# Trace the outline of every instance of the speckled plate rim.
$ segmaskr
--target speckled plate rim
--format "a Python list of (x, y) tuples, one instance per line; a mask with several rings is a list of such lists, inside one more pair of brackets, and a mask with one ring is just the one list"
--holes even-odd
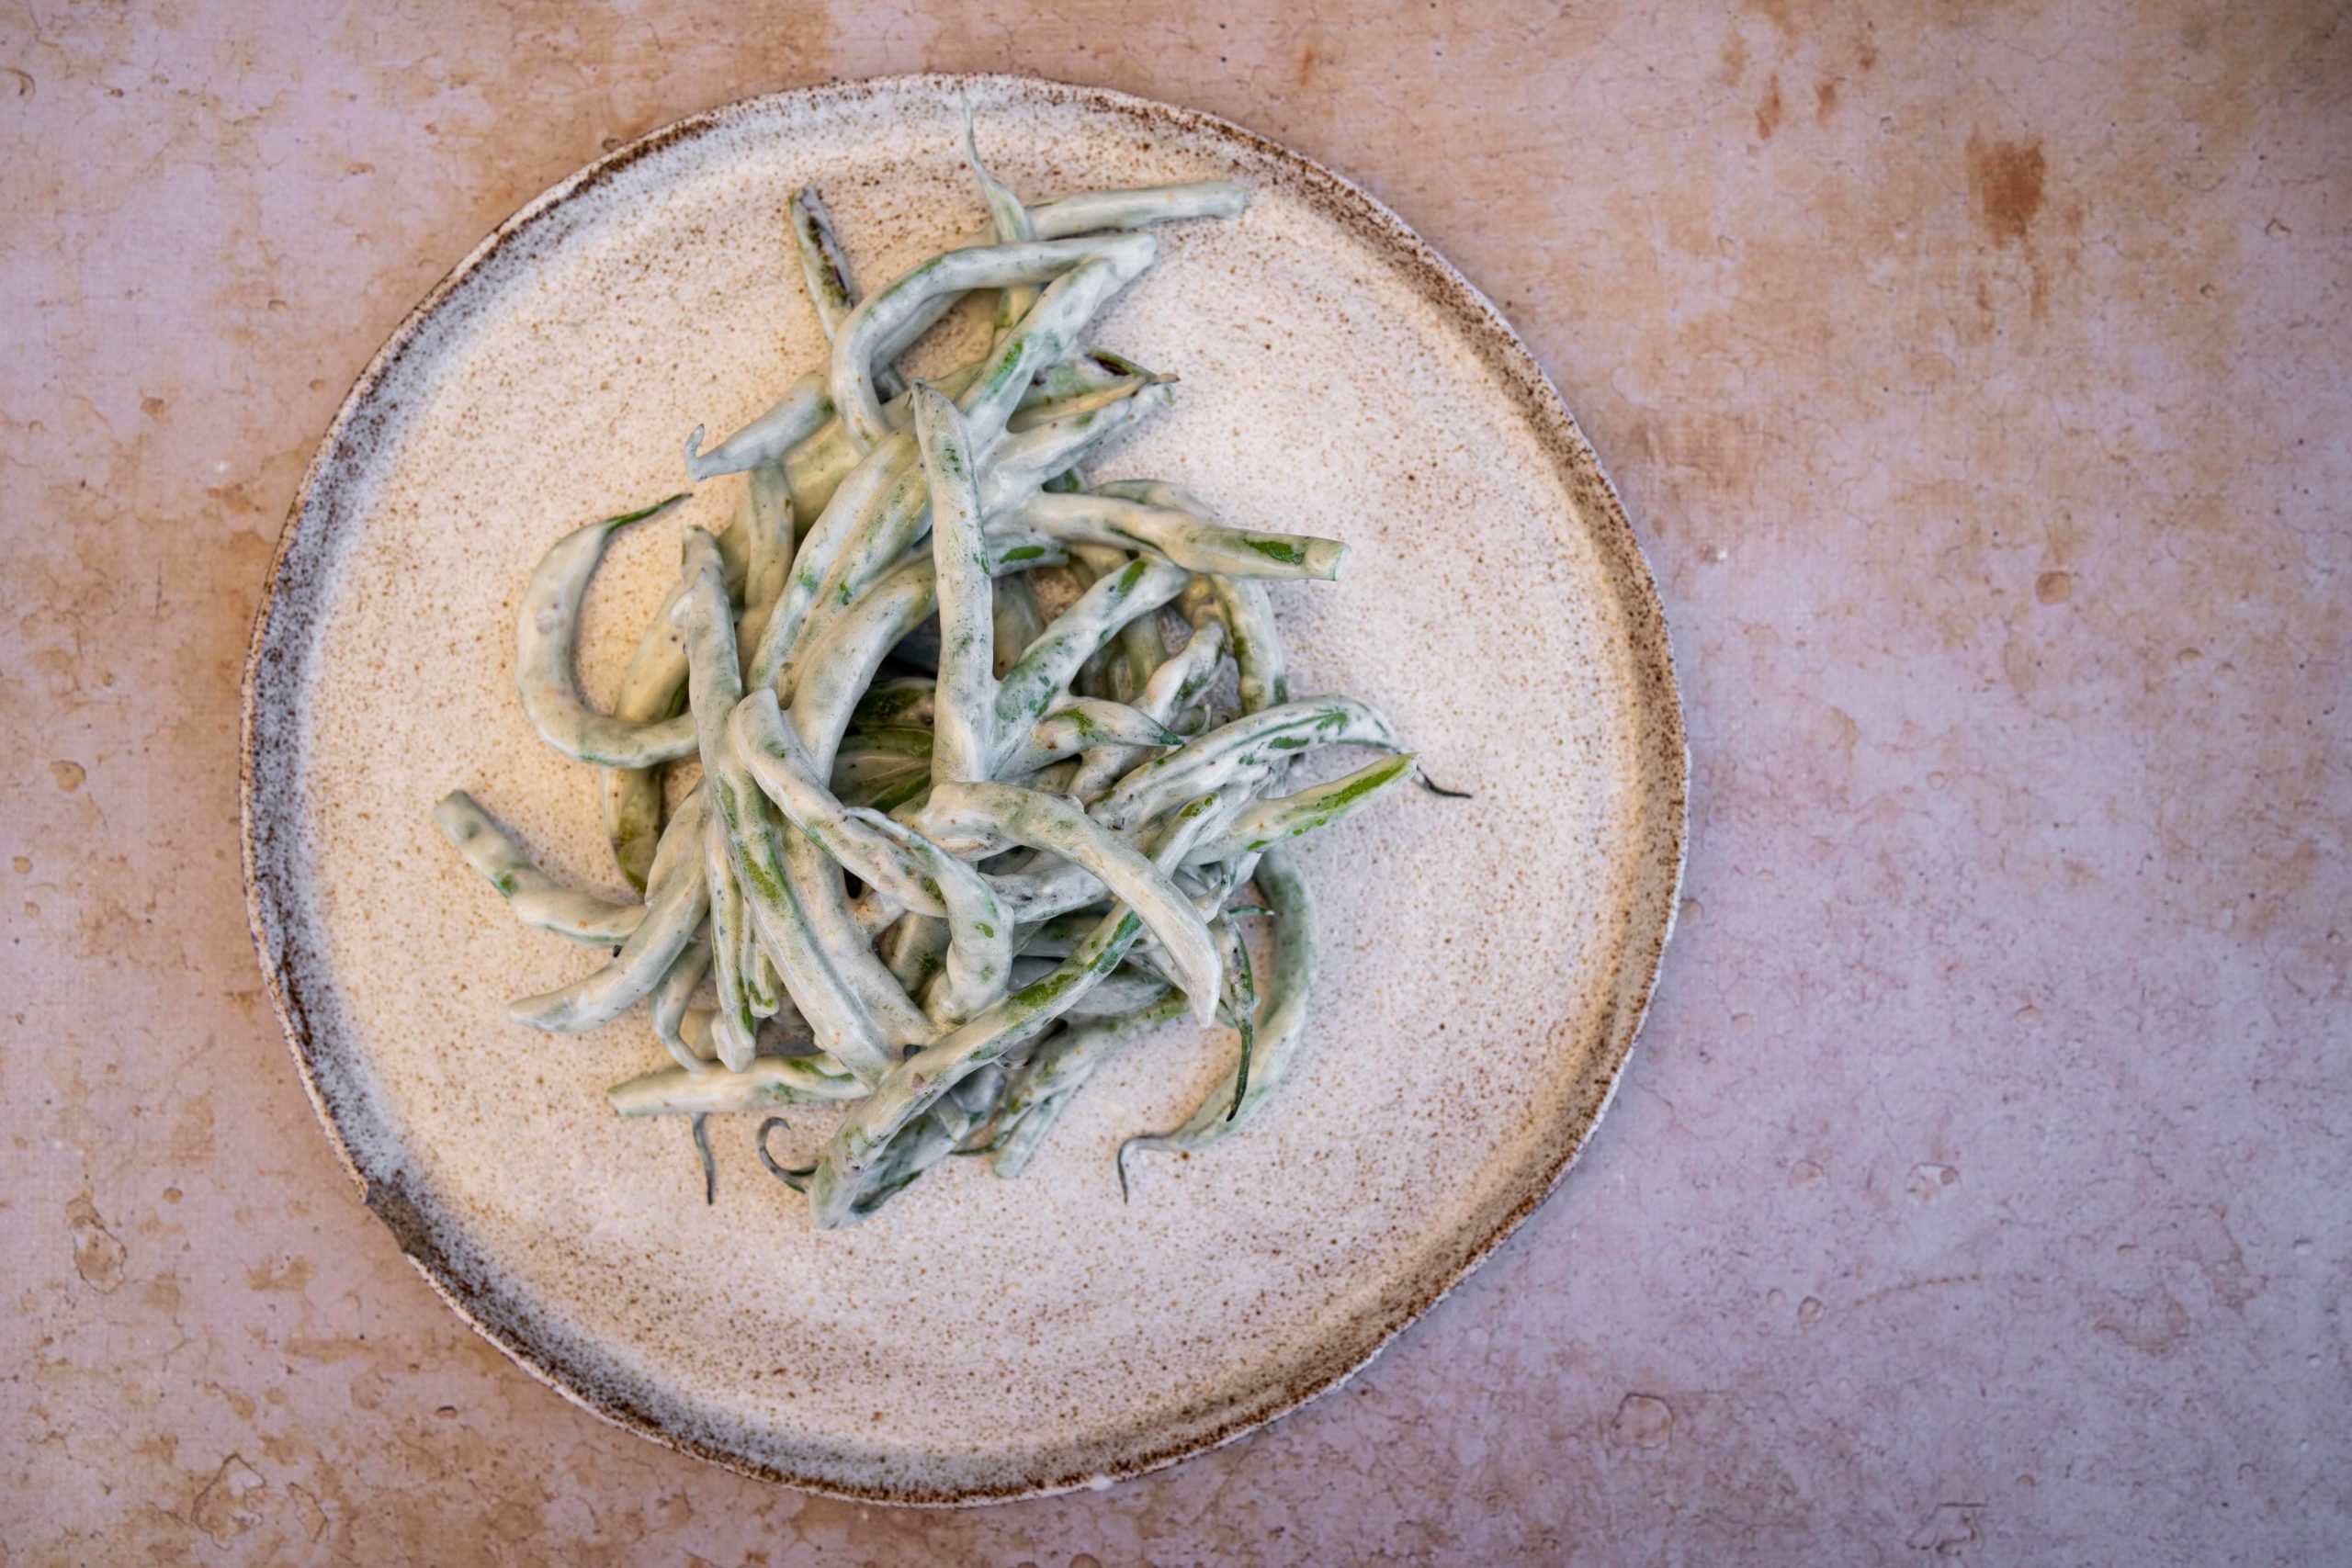
[[(1668, 631), (1654, 580), (1613, 485), (1556, 390), (1498, 309), (1384, 203), (1327, 166), (1221, 118), (1108, 89), (1012, 75), (922, 73), (806, 86), (750, 97), (677, 120), (623, 146), (556, 185), (498, 226), (420, 300), (360, 374), (310, 461), (271, 565), (244, 665), (240, 742), (242, 845), (248, 919), (266, 986), (310, 1100), (343, 1167), (412, 1264), (448, 1305), (521, 1368), (575, 1404), (616, 1426), (748, 1476), (852, 1501), (904, 1505), (972, 1505), (1041, 1496), (1132, 1477), (1226, 1444), (1343, 1384), (1487, 1258), (1559, 1186), (1609, 1108), (1652, 995), (1678, 911), (1686, 846), (1689, 757)], [(295, 814), (265, 795), (268, 757), (300, 748), (300, 670), (287, 667), (334, 576), (311, 570), (323, 538), (357, 522), (348, 488), (394, 409), (384, 389), (437, 313), (500, 252), (636, 162), (749, 117), (896, 93), (952, 94), (977, 89), (1015, 93), (1206, 137), (1284, 166), (1321, 213), (1375, 244), (1454, 320), (1533, 426), (1567, 491), (1575, 496), (1607, 577), (1620, 590), (1642, 724), (1634, 749), (1647, 759), (1646, 877), (1635, 889), (1616, 997), (1582, 1081), (1571, 1085), (1563, 1122), (1577, 1122), (1554, 1168), (1405, 1304), (1361, 1328), (1270, 1396), (1223, 1426), (1134, 1456), (1104, 1472), (1037, 1476), (1019, 1485), (916, 1495), (790, 1472), (677, 1431), (565, 1365), (435, 1240), (430, 1221), (397, 1175), (363, 1169), (345, 1137), (304, 996), (329, 979), (324, 960), (298, 941), (269, 869), (299, 834)]]

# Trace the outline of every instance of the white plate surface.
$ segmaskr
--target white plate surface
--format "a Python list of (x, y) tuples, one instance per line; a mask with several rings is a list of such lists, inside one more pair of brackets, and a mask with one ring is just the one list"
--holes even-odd
[[(1681, 857), (1685, 756), (1670, 660), (1652, 582), (1611, 490), (1552, 390), (1493, 310), (1388, 211), (1325, 170), (1217, 119), (1104, 92), (1010, 79), (922, 77), (785, 93), (688, 120), (614, 154), (520, 212), (424, 303), (368, 370), (321, 448), (284, 543), (249, 672), (247, 829), (254, 924), (273, 987), (320, 1111), (377, 1211), (450, 1303), (532, 1371), (604, 1416), (737, 1468), (832, 1493), (898, 1501), (981, 1501), (1126, 1474), (1232, 1437), (1337, 1382), (1448, 1288), (1547, 1193), (1597, 1121), (1633, 1040), (1670, 924)], [(603, 1087), (666, 1060), (639, 1015), (580, 1040), (539, 1036), (506, 1021), (504, 1001), (585, 972), (596, 956), (518, 926), (427, 822), (431, 803), (462, 785), (526, 838), (552, 874), (619, 894), (598, 827), (594, 776), (537, 743), (514, 697), (512, 608), (536, 558), (566, 528), (679, 489), (684, 432), (731, 430), (822, 352), (783, 231), (784, 197), (817, 184), (866, 280), (885, 278), (982, 217), (959, 144), (967, 98), (993, 167), (1032, 199), (1102, 185), (1234, 176), (1257, 191), (1242, 220), (1162, 231), (1161, 258), (1091, 335), (1181, 378), (1173, 410), (1089, 467), (1095, 476), (1173, 478), (1240, 521), (1343, 538), (1355, 551), (1342, 582), (1275, 588), (1296, 692), (1349, 692), (1385, 709), (1461, 803), (1411, 792), (1300, 847), (1329, 932), (1313, 1033), (1294, 1079), (1251, 1128), (1196, 1157), (1138, 1156), (1124, 1206), (1110, 1165), (1120, 1138), (1174, 1121), (1219, 1073), (1231, 1040), (1172, 1028), (1101, 1073), (1022, 1180), (956, 1160), (854, 1230), (823, 1235), (752, 1156), (750, 1118), (714, 1126), (720, 1201), (707, 1209), (684, 1122), (614, 1118)], [(616, 547), (590, 597), (582, 677), (601, 702), (674, 563), (679, 523), (723, 524), (741, 481), (724, 479)], [(812, 1150), (831, 1118), (801, 1112), (778, 1152)]]

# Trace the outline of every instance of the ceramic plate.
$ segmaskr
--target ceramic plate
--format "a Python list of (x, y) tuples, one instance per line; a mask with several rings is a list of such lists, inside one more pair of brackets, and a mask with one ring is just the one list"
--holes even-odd
[[(1328, 170), (1221, 120), (1108, 92), (1003, 78), (922, 77), (785, 92), (660, 130), (573, 176), (503, 225), (415, 310), (362, 377), (317, 453), (280, 550), (248, 674), (245, 813), (252, 917), (270, 983), (316, 1107), (372, 1208), (448, 1303), (535, 1375), (603, 1416), (743, 1472), (861, 1499), (972, 1502), (1102, 1483), (1225, 1441), (1339, 1382), (1442, 1293), (1548, 1194), (1596, 1123), (1628, 1054), (1671, 925), (1681, 857), (1686, 760), (1672, 666), (1654, 585), (1616, 497), (1559, 399), (1495, 310), (1390, 211)], [(548, 1038), (509, 1023), (504, 1002), (583, 973), (598, 956), (518, 926), (427, 821), (445, 790), (467, 787), (565, 879), (620, 895), (598, 827), (594, 776), (537, 743), (514, 700), (513, 605), (537, 558), (565, 529), (681, 488), (684, 434), (733, 429), (822, 352), (781, 216), (791, 189), (819, 186), (865, 280), (884, 279), (982, 218), (959, 145), (967, 99), (993, 167), (1033, 199), (1086, 187), (1229, 176), (1257, 193), (1243, 219), (1163, 231), (1159, 261), (1090, 334), (1182, 379), (1171, 410), (1089, 466), (1094, 476), (1173, 478), (1237, 520), (1342, 538), (1354, 551), (1342, 582), (1275, 587), (1296, 692), (1349, 692), (1384, 709), (1461, 802), (1410, 792), (1299, 847), (1329, 930), (1313, 1032), (1293, 1081), (1243, 1134), (1193, 1157), (1140, 1156), (1124, 1205), (1111, 1163), (1120, 1139), (1177, 1120), (1221, 1072), (1230, 1039), (1171, 1029), (1101, 1073), (1021, 1180), (954, 1160), (852, 1231), (815, 1234), (803, 1201), (761, 1169), (744, 1117), (714, 1125), (718, 1202), (708, 1208), (684, 1122), (615, 1118), (602, 1089), (666, 1060), (638, 1014), (592, 1037)], [(679, 522), (724, 523), (741, 481), (724, 479), (616, 546), (591, 592), (582, 680), (603, 700), (674, 564)], [(778, 1154), (813, 1150), (831, 1117), (796, 1111)]]

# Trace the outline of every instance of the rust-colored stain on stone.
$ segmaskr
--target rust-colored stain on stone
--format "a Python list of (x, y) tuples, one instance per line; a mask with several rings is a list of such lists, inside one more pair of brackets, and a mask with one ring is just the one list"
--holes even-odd
[[(1261, 1562), (2329, 1562), (2341, 1555), (2352, 1454), (2352, 1143), (2345, 1020), (2352, 1004), (2352, 708), (2346, 232), (2352, 231), (2352, 27), (2327, 3), (1708, 6), (1172, 7), (1144, 0), (641, 6), (187, 3), (0, 10), (0, 717), (11, 739), (10, 896), (41, 907), (6, 932), (0, 1185), (7, 1562), (378, 1563)], [(750, 1482), (608, 1428), (522, 1374), (435, 1299), (345, 1181), (289, 1067), (246, 937), (236, 844), (238, 673), (275, 543), (311, 450), (355, 377), (419, 296), (516, 207), (600, 152), (684, 115), (772, 88), (919, 69), (1033, 71), (1224, 113), (1363, 180), (1506, 310), (1593, 438), (1659, 572), (1691, 721), (1693, 857), (1673, 964), (1616, 1105), (1568, 1188), (1465, 1286), (1343, 1392), (1233, 1446), (1114, 1489), (956, 1515), (862, 1507)], [(1838, 83), (1835, 115), (1792, 113), (1752, 157), (1764, 81)], [(2017, 171), (1972, 175), (1969, 135)], [(1916, 1199), (1921, 1164), (1964, 1173)], [(1291, 85), (1311, 31), (1316, 87)]]
[(1969, 189), (1976, 201), (1984, 229), (1998, 244), (2022, 243), (2043, 205), (2046, 163), (2041, 141), (1988, 141), (1973, 133), (1966, 148)]

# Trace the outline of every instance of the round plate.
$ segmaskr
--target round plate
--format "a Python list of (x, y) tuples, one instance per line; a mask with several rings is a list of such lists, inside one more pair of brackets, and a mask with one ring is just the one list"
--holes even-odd
[[(927, 76), (786, 92), (674, 124), (587, 168), (508, 220), (422, 303), (362, 376), (316, 456), (280, 549), (247, 671), (244, 808), (252, 921), (276, 1001), (319, 1112), (371, 1206), (448, 1303), (535, 1375), (612, 1421), (747, 1472), (863, 1500), (975, 1502), (1102, 1483), (1223, 1442), (1337, 1383), (1459, 1280), (1555, 1185), (1606, 1105), (1645, 1008), (1677, 905), (1687, 763), (1673, 671), (1656, 591), (1616, 497), (1557, 396), (1494, 309), (1385, 208), (1324, 168), (1219, 119), (1112, 93), (1010, 78)], [(1089, 471), (1178, 479), (1238, 521), (1343, 538), (1354, 547), (1344, 581), (1275, 587), (1296, 692), (1346, 691), (1383, 708), (1460, 801), (1410, 791), (1298, 848), (1329, 931), (1313, 1030), (1293, 1079), (1245, 1131), (1194, 1156), (1138, 1156), (1124, 1205), (1111, 1161), (1121, 1138), (1177, 1121), (1227, 1063), (1231, 1037), (1170, 1029), (1101, 1072), (1022, 1179), (952, 1160), (856, 1229), (825, 1234), (753, 1157), (751, 1117), (714, 1122), (718, 1201), (709, 1207), (684, 1122), (616, 1118), (602, 1089), (667, 1060), (638, 1014), (587, 1038), (546, 1037), (509, 1023), (504, 1002), (581, 975), (600, 958), (518, 925), (427, 821), (447, 789), (467, 787), (560, 878), (619, 895), (597, 821), (595, 776), (539, 745), (516, 704), (510, 662), (514, 599), (537, 558), (563, 530), (680, 489), (683, 435), (732, 430), (823, 352), (785, 232), (785, 197), (818, 185), (865, 280), (885, 279), (983, 217), (960, 146), (967, 101), (994, 170), (1034, 199), (1087, 187), (1230, 176), (1256, 191), (1244, 218), (1164, 230), (1159, 261), (1090, 334), (1182, 379), (1172, 407)], [(720, 525), (741, 481), (723, 479), (616, 546), (590, 594), (582, 680), (603, 702), (675, 563), (680, 520)], [(784, 1157), (815, 1148), (831, 1117), (806, 1111), (775, 1141)]]

